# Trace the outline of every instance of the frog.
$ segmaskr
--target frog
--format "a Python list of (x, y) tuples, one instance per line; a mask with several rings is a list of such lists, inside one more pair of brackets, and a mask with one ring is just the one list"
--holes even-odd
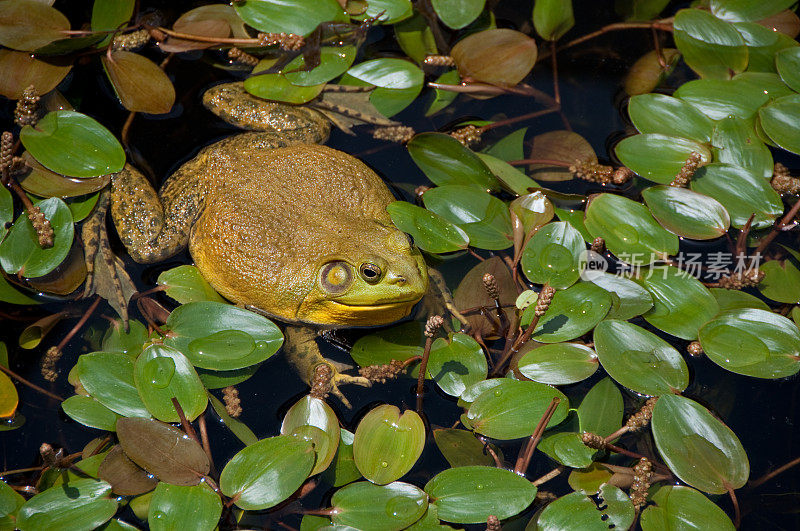
[(365, 378), (346, 374), (341, 365), (323, 357), (315, 340), (318, 329), (381, 326), (406, 318), (428, 290), (428, 274), (423, 255), (404, 232), (394, 226), (386, 207), (396, 199), (382, 179), (364, 163), (350, 155), (323, 145), (329, 136), (330, 120), (313, 108), (267, 101), (248, 94), (240, 82), (214, 86), (203, 94), (203, 104), (220, 118), (248, 131), (230, 136), (204, 147), (166, 179), (158, 192), (141, 172), (129, 164), (111, 179), (109, 207), (115, 228), (130, 257), (138, 263), (149, 264), (164, 261), (187, 248), (201, 275), (219, 294), (235, 304), (286, 323), (284, 349), (291, 363), (307, 384), (320, 363), (331, 367), (330, 391), (348, 405), (339, 387), (344, 384), (370, 385)]

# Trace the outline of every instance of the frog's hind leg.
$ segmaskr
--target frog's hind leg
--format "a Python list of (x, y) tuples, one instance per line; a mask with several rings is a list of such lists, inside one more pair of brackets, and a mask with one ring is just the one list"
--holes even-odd
[(327, 359), (323, 357), (316, 342), (317, 330), (311, 327), (291, 325), (287, 325), (284, 333), (286, 340), (284, 348), (288, 360), (306, 384), (311, 385), (317, 368), (322, 365), (329, 367), (331, 371), (329, 388), (324, 392), (330, 392), (339, 398), (346, 407), (351, 407), (349, 402), (338, 387), (344, 384), (354, 384), (367, 387), (372, 384), (366, 377), (346, 375), (341, 372), (349, 367)]
[(111, 214), (120, 238), (131, 256), (137, 263), (154, 263), (175, 255), (187, 246), (192, 225), (199, 215), (203, 196), (202, 182), (194, 176), (201, 169), (194, 167), (205, 162), (203, 157), (198, 157), (184, 165), (168, 180), (160, 194), (156, 193), (152, 185), (137, 169), (128, 165), (113, 177), (111, 189)]

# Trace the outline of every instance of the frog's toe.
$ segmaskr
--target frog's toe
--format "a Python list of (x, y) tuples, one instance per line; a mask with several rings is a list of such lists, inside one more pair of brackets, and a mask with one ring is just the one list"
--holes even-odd
[(352, 405), (339, 388), (339, 385), (348, 384), (354, 384), (366, 387), (370, 387), (371, 383), (368, 379), (360, 376), (354, 376), (338, 373), (332, 378), (329, 392), (338, 398), (346, 408), (351, 409)]

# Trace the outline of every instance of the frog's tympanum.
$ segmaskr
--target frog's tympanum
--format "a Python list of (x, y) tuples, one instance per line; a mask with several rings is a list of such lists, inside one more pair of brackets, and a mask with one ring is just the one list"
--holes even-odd
[[(201, 274), (221, 295), (236, 303), (290, 323), (327, 327), (383, 325), (407, 316), (426, 291), (428, 280), (423, 258), (404, 233), (394, 227), (385, 207), (395, 199), (380, 178), (361, 161), (339, 151), (318, 144), (328, 139), (329, 121), (313, 109), (267, 102), (245, 94), (239, 83), (214, 87), (203, 96), (207, 107), (233, 124), (259, 130), (230, 137), (206, 147), (168, 178), (157, 195), (145, 177), (129, 165), (112, 180), (111, 212), (120, 237), (133, 259), (142, 263), (160, 262), (187, 247)], [(316, 364), (325, 362), (308, 333), (300, 333), (287, 330), (287, 352), (306, 380)], [(333, 391), (339, 394), (335, 384), (350, 382), (366, 384), (365, 380), (335, 372)]]

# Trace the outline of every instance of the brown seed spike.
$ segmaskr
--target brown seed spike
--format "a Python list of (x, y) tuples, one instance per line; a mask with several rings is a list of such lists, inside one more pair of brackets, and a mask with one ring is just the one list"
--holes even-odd
[(40, 97), (34, 86), (30, 84), (23, 92), (22, 96), (17, 102), (14, 114), (14, 122), (21, 127), (28, 125), (34, 125), (38, 120), (38, 110)]
[(588, 447), (594, 449), (604, 449), (607, 444), (605, 440), (601, 436), (591, 432), (585, 432), (581, 434), (582, 442)]
[(498, 284), (496, 278), (490, 273), (486, 273), (482, 278), (483, 285), (489, 297), (493, 300), (498, 300), (500, 296)]
[(442, 66), (451, 67), (455, 66), (455, 61), (451, 56), (443, 55), (427, 55), (424, 60), (424, 65), (435, 66)]
[(440, 316), (437, 315), (429, 317), (426, 324), (424, 335), (429, 338), (433, 338), (435, 335), (437, 330), (444, 324), (444, 319)]
[(244, 65), (254, 67), (258, 64), (259, 60), (254, 56), (245, 52), (240, 49), (236, 47), (232, 47), (228, 52), (228, 57), (235, 63)]
[(629, 418), (626, 425), (629, 431), (635, 431), (646, 427), (649, 423), (652, 417), (654, 408), (658, 398), (653, 396), (652, 398), (648, 399), (643, 407)]
[(537, 317), (541, 317), (545, 314), (551, 303), (556, 290), (550, 286), (544, 286), (540, 292), (539, 295), (534, 312)]
[(603, 254), (606, 250), (604, 238), (600, 237), (596, 237), (593, 241), (591, 245), (591, 251), (599, 254)]
[(493, 515), (489, 515), (487, 518), (486, 527), (486, 531), (499, 531), (503, 528), (497, 516)]
[(391, 360), (390, 364), (380, 365), (375, 365), (364, 367), (358, 370), (360, 375), (375, 383), (385, 383), (386, 381), (395, 379), (405, 371), (405, 363), (398, 360)]
[(692, 341), (687, 347), (687, 352), (693, 357), (701, 357), (704, 352), (703, 348), (699, 341)]
[(700, 154), (693, 151), (687, 159), (680, 171), (675, 177), (669, 186), (678, 187), (686, 187), (693, 176), (701, 164), (702, 158)]
[(641, 458), (637, 464), (633, 468), (634, 476), (630, 491), (630, 497), (633, 504), (637, 510), (646, 505), (648, 490), (652, 481), (653, 471), (653, 464), (646, 458)]
[(405, 126), (389, 126), (383, 127), (375, 128), (372, 133), (373, 138), (380, 140), (385, 140), (393, 142), (404, 143), (408, 142), (416, 134), (413, 128)]
[(238, 394), (238, 390), (233, 386), (230, 386), (223, 388), (223, 400), (225, 404), (226, 411), (230, 416), (235, 418), (240, 416), (243, 410), (241, 406), (241, 401)]

